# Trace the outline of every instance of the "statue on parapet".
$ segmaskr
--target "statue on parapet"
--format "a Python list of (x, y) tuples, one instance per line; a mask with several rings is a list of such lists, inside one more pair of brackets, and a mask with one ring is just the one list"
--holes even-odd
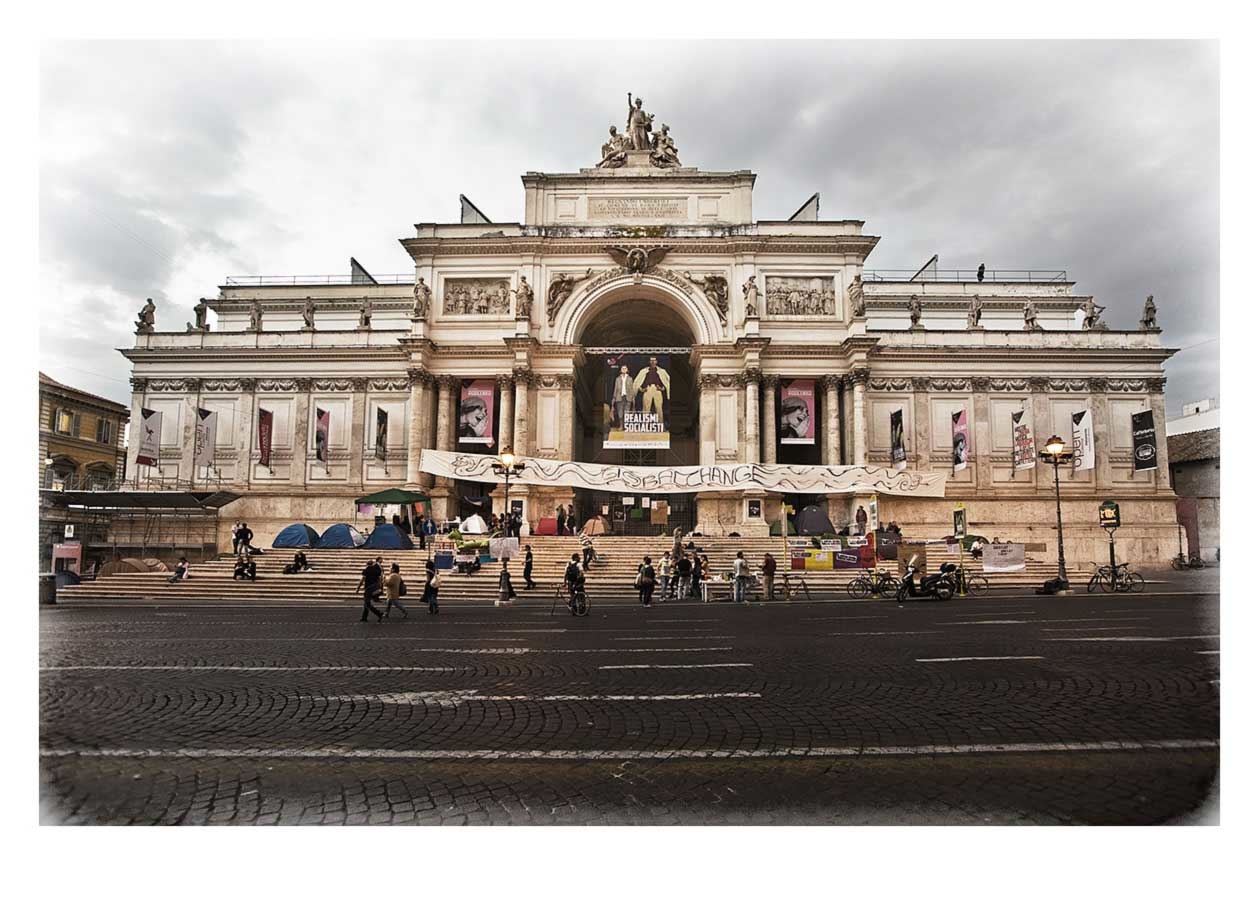
[(1041, 330), (1041, 326), (1037, 323), (1038, 311), (1032, 300), (1027, 300), (1023, 310), (1024, 323), (1024, 330), (1028, 331)]
[(413, 303), (412, 320), (427, 320), (431, 298), (431, 289), (426, 285), (423, 277), (418, 277), (413, 293)]
[(847, 291), (851, 306), (852, 317), (866, 317), (866, 305), (863, 280), (861, 273), (855, 275)]
[(310, 331), (316, 330), (315, 321), (315, 306), (310, 296), (307, 296), (302, 310), (303, 326), (303, 330)]
[(371, 330), (372, 307), (370, 299), (366, 297), (362, 299), (359, 309), (359, 315), (358, 330)]
[(759, 310), (758, 297), (759, 293), (756, 281), (755, 276), (750, 276), (747, 281), (743, 284), (742, 289), (744, 297), (745, 309), (745, 320), (756, 319), (760, 317)]
[(1092, 330), (1096, 329), (1101, 330), (1106, 328), (1106, 324), (1101, 319), (1101, 313), (1105, 310), (1106, 306), (1098, 306), (1095, 301), (1093, 296), (1087, 297), (1084, 309), (1084, 316), (1082, 324), (1083, 329)]
[(254, 332), (261, 332), (263, 328), (263, 312), (261, 304), (255, 299), (251, 304), (250, 313), (250, 325), (249, 329)]
[(919, 328), (922, 315), (922, 305), (918, 295), (912, 295), (908, 302), (911, 329)]
[(207, 311), (208, 307), (207, 300), (203, 298), (194, 306), (195, 323), (186, 322), (186, 332), (190, 333), (195, 332), (200, 332), (204, 333), (209, 331)]
[(627, 91), (628, 115), (626, 131), (633, 150), (652, 150), (651, 137), (653, 116), (642, 109), (642, 99), (636, 98), (631, 103), (631, 93)]
[(147, 298), (145, 304), (138, 313), (135, 323), (136, 334), (145, 334), (154, 332), (155, 326), (155, 313), (156, 307), (151, 298)]
[(652, 152), (649, 159), (655, 166), (663, 168), (672, 168), (681, 166), (674, 141), (669, 135), (670, 127), (664, 123), (659, 131), (652, 133)]
[(1156, 317), (1157, 310), (1154, 301), (1153, 295), (1148, 295), (1145, 302), (1142, 318), (1139, 323), (1139, 329), (1143, 332), (1154, 332), (1159, 330)]
[(628, 137), (620, 134), (614, 124), (609, 126), (609, 139), (601, 148), (601, 161), (597, 164), (597, 168), (615, 168), (623, 166), (627, 159), (627, 151), (631, 146)]
[(979, 329), (983, 310), (981, 297), (978, 294), (973, 296), (968, 308), (968, 329)]

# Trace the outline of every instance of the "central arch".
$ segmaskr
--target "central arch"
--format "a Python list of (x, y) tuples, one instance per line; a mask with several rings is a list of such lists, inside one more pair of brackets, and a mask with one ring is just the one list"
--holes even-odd
[(698, 301), (694, 295), (675, 286), (662, 276), (627, 274), (606, 282), (583, 294), (576, 294), (562, 306), (557, 317), (557, 342), (568, 345), (612, 345), (601, 342), (593, 342), (586, 336), (588, 329), (602, 314), (620, 303), (633, 302), (651, 302), (668, 311), (671, 321), (685, 325), (691, 339), (687, 344), (711, 345), (722, 339), (722, 326), (709, 306)]

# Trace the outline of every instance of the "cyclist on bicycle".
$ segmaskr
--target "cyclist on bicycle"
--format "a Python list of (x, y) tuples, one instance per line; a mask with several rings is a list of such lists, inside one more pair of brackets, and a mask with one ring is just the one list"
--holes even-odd
[(585, 582), (585, 573), (580, 562), (580, 554), (574, 553), (566, 568), (563, 580), (569, 597), (568, 604), (571, 613), (576, 613), (576, 602), (579, 594), (584, 594)]

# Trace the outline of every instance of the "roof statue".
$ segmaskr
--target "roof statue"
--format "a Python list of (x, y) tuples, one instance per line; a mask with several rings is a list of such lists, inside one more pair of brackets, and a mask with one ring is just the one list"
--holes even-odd
[(153, 333), (155, 326), (155, 312), (156, 308), (151, 298), (147, 298), (145, 304), (139, 312), (135, 324), (136, 334), (149, 333)]
[(1139, 323), (1139, 329), (1143, 332), (1153, 332), (1159, 330), (1156, 318), (1156, 308), (1153, 295), (1148, 295), (1145, 302), (1143, 313)]
[(625, 166), (637, 167), (676, 168), (681, 166), (676, 145), (669, 133), (670, 127), (664, 124), (657, 130), (653, 129), (654, 115), (643, 110), (641, 98), (633, 98), (627, 93), (628, 112), (625, 133), (620, 133), (615, 125), (609, 126), (609, 138), (601, 147), (601, 158), (596, 168), (613, 169)]

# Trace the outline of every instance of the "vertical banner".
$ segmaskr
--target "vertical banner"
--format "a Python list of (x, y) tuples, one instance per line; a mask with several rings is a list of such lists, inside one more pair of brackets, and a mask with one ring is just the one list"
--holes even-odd
[(376, 459), (383, 461), (387, 459), (388, 437), (388, 413), (382, 408), (378, 407), (376, 417), (375, 454)]
[(1157, 465), (1157, 448), (1152, 410), (1146, 410), (1132, 414), (1133, 468), (1135, 472), (1155, 469)]
[(315, 444), (316, 459), (326, 467), (328, 462), (328, 453), (330, 422), (330, 413), (326, 410), (316, 407)]
[(891, 463), (895, 469), (904, 470), (907, 466), (907, 457), (904, 442), (903, 410), (899, 408), (890, 414), (890, 435)]
[(136, 461), (137, 465), (157, 466), (159, 459), (159, 448), (161, 435), (162, 413), (154, 410), (142, 408), (141, 413), (142, 417), (141, 436)]
[(196, 413), (197, 417), (194, 435), (194, 455), (193, 462), (194, 466), (209, 466), (213, 464), (217, 432), (217, 413), (205, 409), (197, 408)]
[(274, 416), (271, 411), (259, 408), (258, 413), (258, 430), (259, 464), (270, 468)]
[(959, 506), (953, 510), (953, 530), (954, 538), (961, 541), (967, 534), (967, 519), (965, 507)]
[(780, 388), (778, 440), (780, 444), (790, 444), (811, 445), (815, 443), (816, 429), (815, 404), (815, 381), (802, 379), (783, 383)]
[(952, 423), (953, 469), (955, 473), (967, 469), (969, 456), (969, 432), (966, 409), (952, 413)]
[(1081, 412), (1072, 412), (1073, 472), (1089, 471), (1095, 469), (1095, 441), (1092, 420), (1092, 412), (1088, 409)]
[(1036, 464), (1036, 456), (1034, 439), (1032, 434), (1031, 417), (1025, 409), (1012, 413), (1013, 449), (1013, 471), (1033, 469)]
[(606, 397), (609, 401), (606, 411), (604, 449), (668, 449), (670, 445), (669, 425), (671, 393), (670, 358), (668, 354), (623, 353), (606, 357), (607, 372), (605, 377)]
[[(464, 381), (460, 393), (458, 436), (458, 443), (482, 445), (489, 447), (494, 446), (495, 381), (488, 379)], [(505, 417), (507, 413), (501, 413), (501, 417)]]

